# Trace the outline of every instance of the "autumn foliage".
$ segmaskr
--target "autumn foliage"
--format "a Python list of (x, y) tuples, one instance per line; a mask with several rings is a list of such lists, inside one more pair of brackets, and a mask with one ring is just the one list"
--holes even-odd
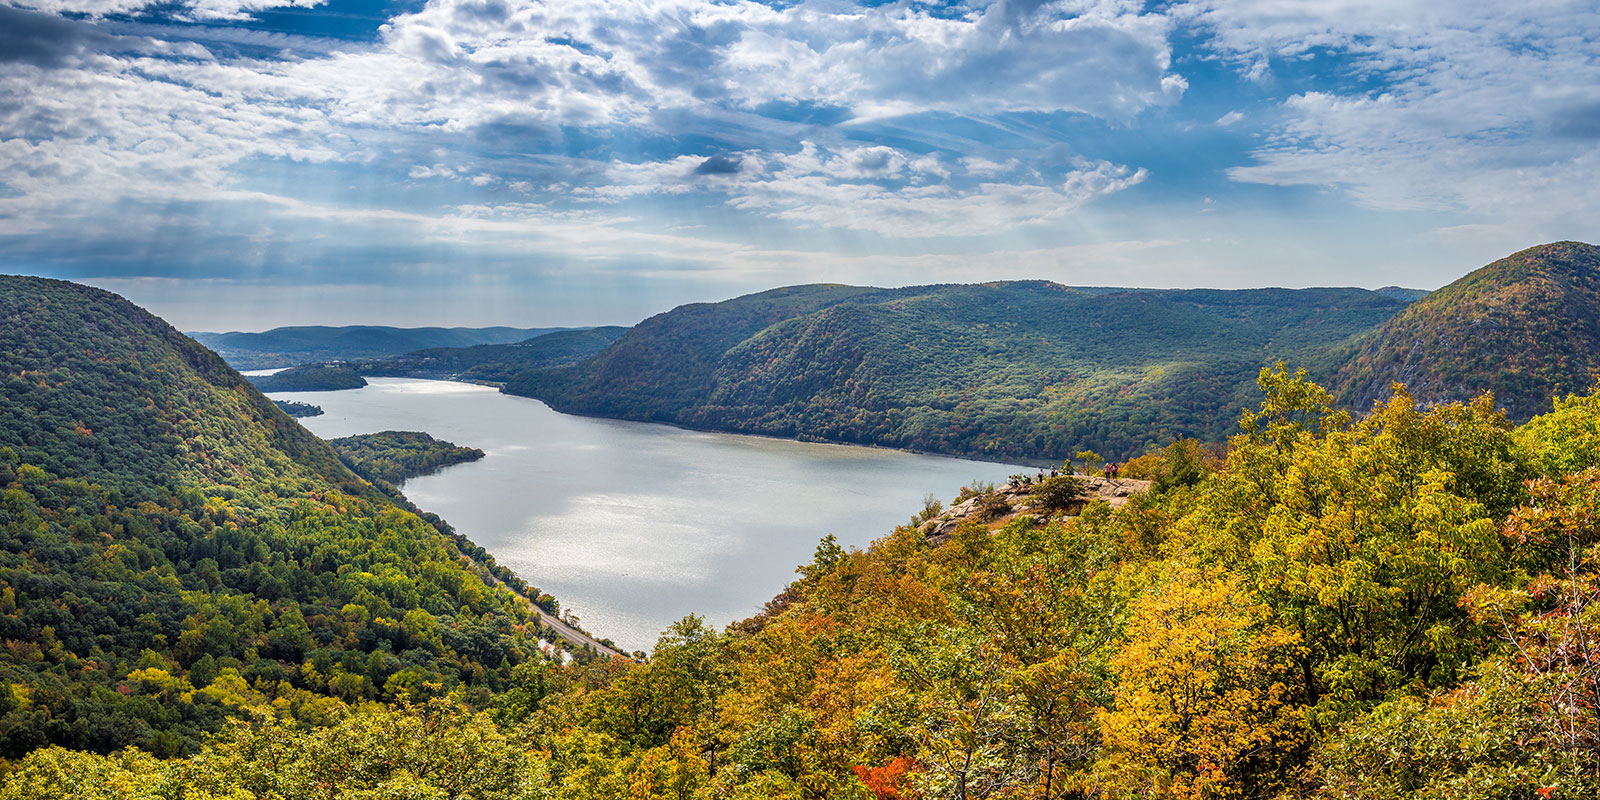
[(916, 770), (915, 762), (904, 756), (898, 756), (881, 766), (871, 767), (860, 765), (853, 767), (853, 771), (866, 789), (878, 800), (909, 800), (917, 796), (909, 785), (908, 774)]
[[(470, 753), (504, 775), (496, 796), (523, 798), (777, 798), (1069, 800), (1419, 797), (1456, 800), (1577, 800), (1600, 791), (1600, 401), (1571, 397), (1532, 422), (1516, 427), (1488, 400), (1424, 407), (1398, 386), (1366, 416), (1350, 416), (1306, 376), (1280, 368), (1261, 374), (1262, 400), (1221, 455), (1182, 441), (1137, 464), (1158, 486), (1117, 510), (1096, 502), (1074, 517), (968, 524), (934, 544), (906, 525), (860, 551), (825, 540), (794, 582), (759, 615), (718, 631), (693, 616), (665, 631), (648, 662), (517, 666), (507, 687), (491, 695), (463, 690), (427, 706), (342, 708), (321, 724), (272, 724), (215, 738), (191, 757), (162, 761), (133, 751), (104, 757), (47, 748), (19, 761), (0, 798), (42, 797), (44, 782), (69, 774), (151, 798), (187, 775), (250, 792), (284, 764), (277, 796), (317, 796), (332, 780), (376, 796), (450, 796), (443, 785), (470, 771), (423, 745), (383, 740), (388, 733), (432, 729), (439, 745)], [(119, 678), (136, 693), (153, 692), (180, 677), (144, 669)], [(203, 691), (260, 691), (237, 675)], [(11, 703), (31, 703), (28, 691), (11, 688)], [(47, 648), (17, 658), (55, 659)]]

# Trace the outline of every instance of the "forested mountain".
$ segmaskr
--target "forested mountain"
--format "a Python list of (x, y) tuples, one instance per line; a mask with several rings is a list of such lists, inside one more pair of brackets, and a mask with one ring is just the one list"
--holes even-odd
[[(0, 798), (439, 797), (528, 800), (848, 798), (863, 800), (1316, 798), (1320, 800), (1579, 800), (1599, 793), (1600, 550), (1593, 521), (1600, 512), (1600, 396), (1566, 398), (1552, 411), (1517, 429), (1488, 400), (1423, 408), (1403, 393), (1356, 420), (1303, 375), (1277, 369), (1258, 374), (1259, 401), (1221, 457), (1185, 441), (1126, 465), (1156, 487), (1117, 508), (1095, 502), (1074, 518), (1036, 511), (965, 523), (934, 539), (918, 523), (900, 527), (861, 552), (823, 540), (810, 564), (759, 615), (716, 631), (691, 616), (664, 633), (647, 663), (527, 664), (482, 712), (461, 694), (415, 706), (373, 704), (295, 723), (280, 715), (214, 735), (196, 756), (163, 760), (135, 750), (106, 757), (52, 747), (14, 764)], [(119, 685), (144, 698), (156, 673), (138, 672)], [(973, 486), (961, 498), (987, 508), (999, 493)], [(46, 693), (12, 683), (13, 703), (35, 702)]]
[(1590, 388), (1600, 371), (1600, 247), (1577, 242), (1558, 242), (1524, 250), (1481, 268), (1417, 302), (1362, 340), (1342, 365), (1335, 380), (1341, 400), (1363, 410), (1388, 394), (1391, 383), (1401, 382), (1421, 401), (1432, 402), (1470, 398), (1488, 390), (1517, 419), (1526, 419), (1549, 408), (1553, 398)]
[(1120, 459), (1188, 435), (1220, 441), (1254, 391), (1254, 374), (1277, 358), (1323, 366), (1328, 349), (1374, 327), (1406, 307), (1404, 300), (1361, 289), (1249, 290), (1081, 290), (1039, 281), (881, 289), (824, 285), (790, 287), (716, 303), (684, 306), (642, 322), (592, 359), (564, 367), (526, 372), (507, 381), (506, 391), (540, 398), (562, 411), (674, 423), (690, 427), (900, 447), (997, 459), (1061, 460), (1086, 447)]
[(164, 756), (193, 751), (229, 717), (263, 714), (301, 725), (335, 721), (356, 703), (419, 699), (452, 692), (481, 702), (511, 684), (516, 670), (537, 660), (538, 627), (532, 606), (505, 586), (526, 587), (441, 523), (427, 522), (345, 467), (331, 447), (302, 428), (215, 355), (148, 313), (107, 292), (60, 281), (4, 276), (0, 288), (0, 623), (0, 758), (12, 759), (47, 743), (104, 752), (132, 745)]
[(243, 370), (280, 368), (315, 362), (391, 356), (426, 348), (457, 347), (516, 342), (570, 328), (522, 328), (500, 327), (472, 328), (403, 328), (384, 326), (289, 326), (258, 332), (192, 332), (188, 335), (215, 351), (234, 367)]
[(521, 371), (559, 366), (580, 361), (603, 350), (629, 330), (618, 326), (603, 326), (589, 329), (555, 332), (514, 343), (424, 349), (389, 358), (358, 360), (350, 364), (359, 374), (373, 377), (394, 376), (445, 378), (502, 383)]
[(271, 375), (252, 376), (248, 379), (264, 392), (331, 391), (360, 388), (368, 384), (364, 377), (414, 377), (503, 383), (520, 372), (575, 363), (603, 350), (623, 334), (627, 328), (609, 326), (575, 331), (558, 331), (515, 343), (425, 349), (396, 356), (302, 365), (286, 369)]
[[(1300, 372), (1259, 370), (1254, 401), (1224, 454), (1185, 440), (1125, 464), (1124, 476), (1153, 480), (1151, 492), (1062, 518), (1047, 501), (1019, 515), (990, 487), (969, 487), (959, 500), (1001, 513), (928, 537), (930, 509), (861, 552), (825, 540), (761, 614), (718, 631), (691, 617), (665, 632), (648, 661), (552, 663), (535, 658), (531, 609), (494, 580), (488, 560), (359, 477), (210, 353), (112, 294), (52, 280), (0, 280), (0, 352), (5, 360), (0, 477), (0, 798), (460, 797), (465, 798), (862, 798), (1239, 798), (1575, 800), (1600, 793), (1600, 538), (1600, 395), (1574, 396), (1518, 428), (1489, 399), (1427, 406), (1400, 392), (1358, 419)], [(850, 304), (864, 292), (824, 286), (805, 315), (781, 317), (781, 292), (741, 311), (747, 327), (826, 312), (886, 319), (882, 304), (931, 302), (916, 292)], [(1260, 322), (1253, 305), (1212, 300), (1185, 319), (1197, 330)], [(1312, 304), (1295, 327), (1279, 319), (1280, 341), (1314, 341), (1326, 307)], [(679, 329), (680, 342), (712, 338), (710, 325)]]

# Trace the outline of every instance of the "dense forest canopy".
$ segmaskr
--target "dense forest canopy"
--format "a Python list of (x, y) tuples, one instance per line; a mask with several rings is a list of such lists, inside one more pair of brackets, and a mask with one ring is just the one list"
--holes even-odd
[(1600, 367), (1600, 247), (1577, 242), (1560, 242), (1523, 250), (1482, 268), (1417, 302), (1378, 329), (1362, 337), (1357, 349), (1340, 362), (1335, 380), (1341, 399), (1359, 409), (1386, 395), (1392, 382), (1404, 382), (1422, 402), (1438, 402), (1491, 392), (1516, 420), (1524, 420), (1547, 408), (1553, 398), (1588, 389)]
[(484, 457), (484, 451), (435, 439), (424, 432), (383, 431), (378, 433), (356, 435), (330, 440), (330, 444), (343, 462), (358, 474), (372, 481), (399, 484), (410, 478), (426, 474), (451, 465), (478, 460)]
[(1118, 509), (1092, 505), (1076, 518), (1017, 517), (994, 529), (971, 521), (936, 545), (907, 525), (858, 552), (826, 542), (761, 615), (716, 631), (692, 616), (664, 632), (648, 663), (525, 664), (484, 707), (461, 691), (440, 699), (338, 709), (316, 722), (268, 714), (232, 725), (191, 756), (161, 761), (134, 749), (106, 757), (47, 747), (18, 762), (0, 797), (41, 797), (42, 787), (69, 787), (75, 797), (160, 796), (181, 784), (195, 797), (319, 795), (333, 786), (354, 795), (549, 798), (1393, 798), (1589, 798), (1600, 789), (1600, 683), (1594, 670), (1600, 633), (1600, 395), (1574, 396), (1518, 428), (1487, 398), (1426, 408), (1399, 390), (1367, 416), (1354, 418), (1304, 375), (1273, 368), (1259, 374), (1260, 400), (1219, 460), (1183, 441), (1128, 467), (1157, 478), (1157, 489)]
[(368, 384), (351, 366), (340, 363), (314, 364), (288, 368), (270, 375), (250, 376), (249, 380), (262, 392), (332, 391), (361, 388)]
[(197, 752), (207, 733), (223, 729), (228, 719), (262, 714), (311, 725), (331, 722), (362, 702), (422, 699), (451, 692), (480, 705), (513, 684), (517, 669), (540, 660), (537, 614), (525, 596), (533, 592), (477, 548), (345, 468), (332, 448), (306, 431), (211, 353), (158, 319), (109, 293), (56, 280), (0, 277), (0, 389), (0, 683), (0, 758), (14, 759), (47, 744), (107, 753), (130, 745), (163, 756)]
[(1184, 436), (1221, 441), (1253, 390), (1253, 375), (1276, 357), (1320, 364), (1328, 350), (1390, 318), (1406, 306), (1403, 300), (1361, 289), (1255, 290), (1081, 290), (1041, 281), (880, 289), (818, 285), (785, 288), (718, 303), (685, 306), (644, 321), (595, 357), (569, 366), (523, 372), (507, 382), (506, 391), (538, 398), (563, 411), (674, 423), (691, 427), (895, 447), (989, 458), (1057, 463), (1086, 448), (1122, 460)]

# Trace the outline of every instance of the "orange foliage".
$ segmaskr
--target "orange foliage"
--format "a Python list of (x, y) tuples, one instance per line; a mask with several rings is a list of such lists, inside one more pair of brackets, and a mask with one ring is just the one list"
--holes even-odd
[(898, 756), (879, 767), (855, 766), (853, 770), (862, 783), (872, 792), (877, 800), (909, 800), (917, 795), (910, 785), (909, 774), (920, 770), (918, 764), (913, 760), (905, 756)]

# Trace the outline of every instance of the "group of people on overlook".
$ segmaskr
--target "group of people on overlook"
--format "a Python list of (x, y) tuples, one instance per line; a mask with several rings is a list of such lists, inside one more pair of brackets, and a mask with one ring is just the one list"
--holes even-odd
[[(1022, 475), (1013, 477), (1007, 487), (1014, 491), (1039, 483), (1043, 483), (1046, 479), (1058, 477), (1060, 473), (1058, 469), (1052, 468), (1047, 475), (1043, 470), (1039, 471), (1036, 477)], [(1120, 466), (1114, 462), (1108, 462), (1103, 465), (1102, 473), (1104, 477), (1114, 480), (1118, 478), (1120, 473)]]

